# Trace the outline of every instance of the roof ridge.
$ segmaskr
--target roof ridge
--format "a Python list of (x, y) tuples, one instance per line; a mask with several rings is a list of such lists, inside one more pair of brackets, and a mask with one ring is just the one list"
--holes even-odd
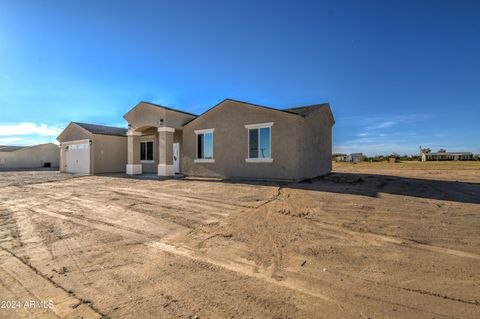
[(89, 123), (81, 122), (77, 122), (73, 121), (72, 123), (79, 125), (81, 124), (85, 125), (89, 125), (105, 127), (114, 128), (123, 129), (127, 129), (123, 127), (114, 126), (99, 124)]
[(199, 115), (192, 113), (181, 110), (166, 106), (159, 104), (154, 103), (142, 100), (142, 101), (139, 102), (139, 104), (143, 103), (152, 105), (158, 107), (164, 108), (164, 109), (176, 112), (178, 112), (193, 116), (197, 117)]
[(288, 108), (284, 109), (286, 110), (292, 110), (304, 108), (307, 108), (319, 106), (329, 105), (328, 101), (323, 103), (314, 104), (310, 105), (300, 106)]
[(111, 126), (96, 124), (85, 123), (79, 122), (72, 122), (72, 123), (93, 134), (107, 135), (118, 136), (125, 136), (128, 130), (127, 128)]

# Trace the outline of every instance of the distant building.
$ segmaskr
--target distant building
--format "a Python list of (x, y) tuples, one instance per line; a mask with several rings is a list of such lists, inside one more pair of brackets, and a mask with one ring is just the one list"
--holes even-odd
[(421, 155), (421, 160), (424, 161), (458, 161), (473, 160), (474, 158), (473, 153), (469, 152), (446, 152), (448, 151), (442, 149), (437, 152), (432, 152), (428, 149), (424, 150), (422, 150)]
[(352, 162), (354, 163), (362, 161), (364, 157), (362, 153), (352, 153), (348, 155), (346, 161), (348, 162)]
[(337, 162), (353, 162), (355, 163), (363, 160), (364, 158), (363, 154), (361, 153), (353, 153), (349, 154), (333, 154), (333, 156), (332, 156), (335, 160)]
[(333, 154), (333, 156), (336, 162), (346, 162), (347, 160), (348, 155), (346, 154)]
[(31, 146), (8, 146), (0, 145), (0, 169), (4, 170), (15, 169), (32, 169), (46, 167), (59, 167), (59, 157), (60, 155), (58, 146), (52, 143), (46, 143), (48, 144), (43, 144)]

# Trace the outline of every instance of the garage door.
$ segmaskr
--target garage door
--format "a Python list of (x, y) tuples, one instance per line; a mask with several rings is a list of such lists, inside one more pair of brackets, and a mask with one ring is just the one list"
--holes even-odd
[(82, 142), (80, 143), (69, 143), (68, 145), (62, 146), (64, 147), (65, 165), (64, 171), (70, 173), (75, 173), (90, 174), (90, 146), (88, 142)]

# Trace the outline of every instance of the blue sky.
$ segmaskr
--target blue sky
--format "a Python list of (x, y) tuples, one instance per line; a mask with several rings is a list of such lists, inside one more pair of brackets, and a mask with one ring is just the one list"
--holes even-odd
[(337, 123), (334, 128), (334, 152), (363, 152), (370, 155), (395, 152), (403, 154), (417, 153), (419, 144), (436, 149), (480, 151), (480, 1), (193, 1), (16, 1), (0, 0), (0, 144), (30, 144), (53, 141), (62, 128), (72, 120), (124, 127), (123, 115), (141, 99), (196, 113), (200, 113), (227, 97), (280, 108), (330, 102)]

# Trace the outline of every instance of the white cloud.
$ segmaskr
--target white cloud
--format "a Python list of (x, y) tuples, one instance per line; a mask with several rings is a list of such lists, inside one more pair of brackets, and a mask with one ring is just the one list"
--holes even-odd
[(395, 121), (385, 121), (387, 122), (382, 122), (378, 124), (370, 126), (368, 126), (364, 129), (369, 130), (375, 130), (387, 128), (394, 126), (399, 123)]
[(40, 124), (28, 122), (22, 122), (24, 123), (4, 124), (0, 124), (0, 136), (21, 136), (28, 135), (51, 136), (57, 136), (62, 132), (62, 128), (58, 126), (49, 126), (45, 124)]
[(0, 144), (5, 144), (18, 143), (23, 141), (24, 139), (20, 137), (8, 137), (4, 138), (0, 138)]
[(58, 125), (50, 125), (38, 123), (26, 122), (20, 123), (6, 123), (0, 124), (0, 145), (31, 145), (55, 142), (55, 138), (60, 134), (65, 125), (60, 124)]

